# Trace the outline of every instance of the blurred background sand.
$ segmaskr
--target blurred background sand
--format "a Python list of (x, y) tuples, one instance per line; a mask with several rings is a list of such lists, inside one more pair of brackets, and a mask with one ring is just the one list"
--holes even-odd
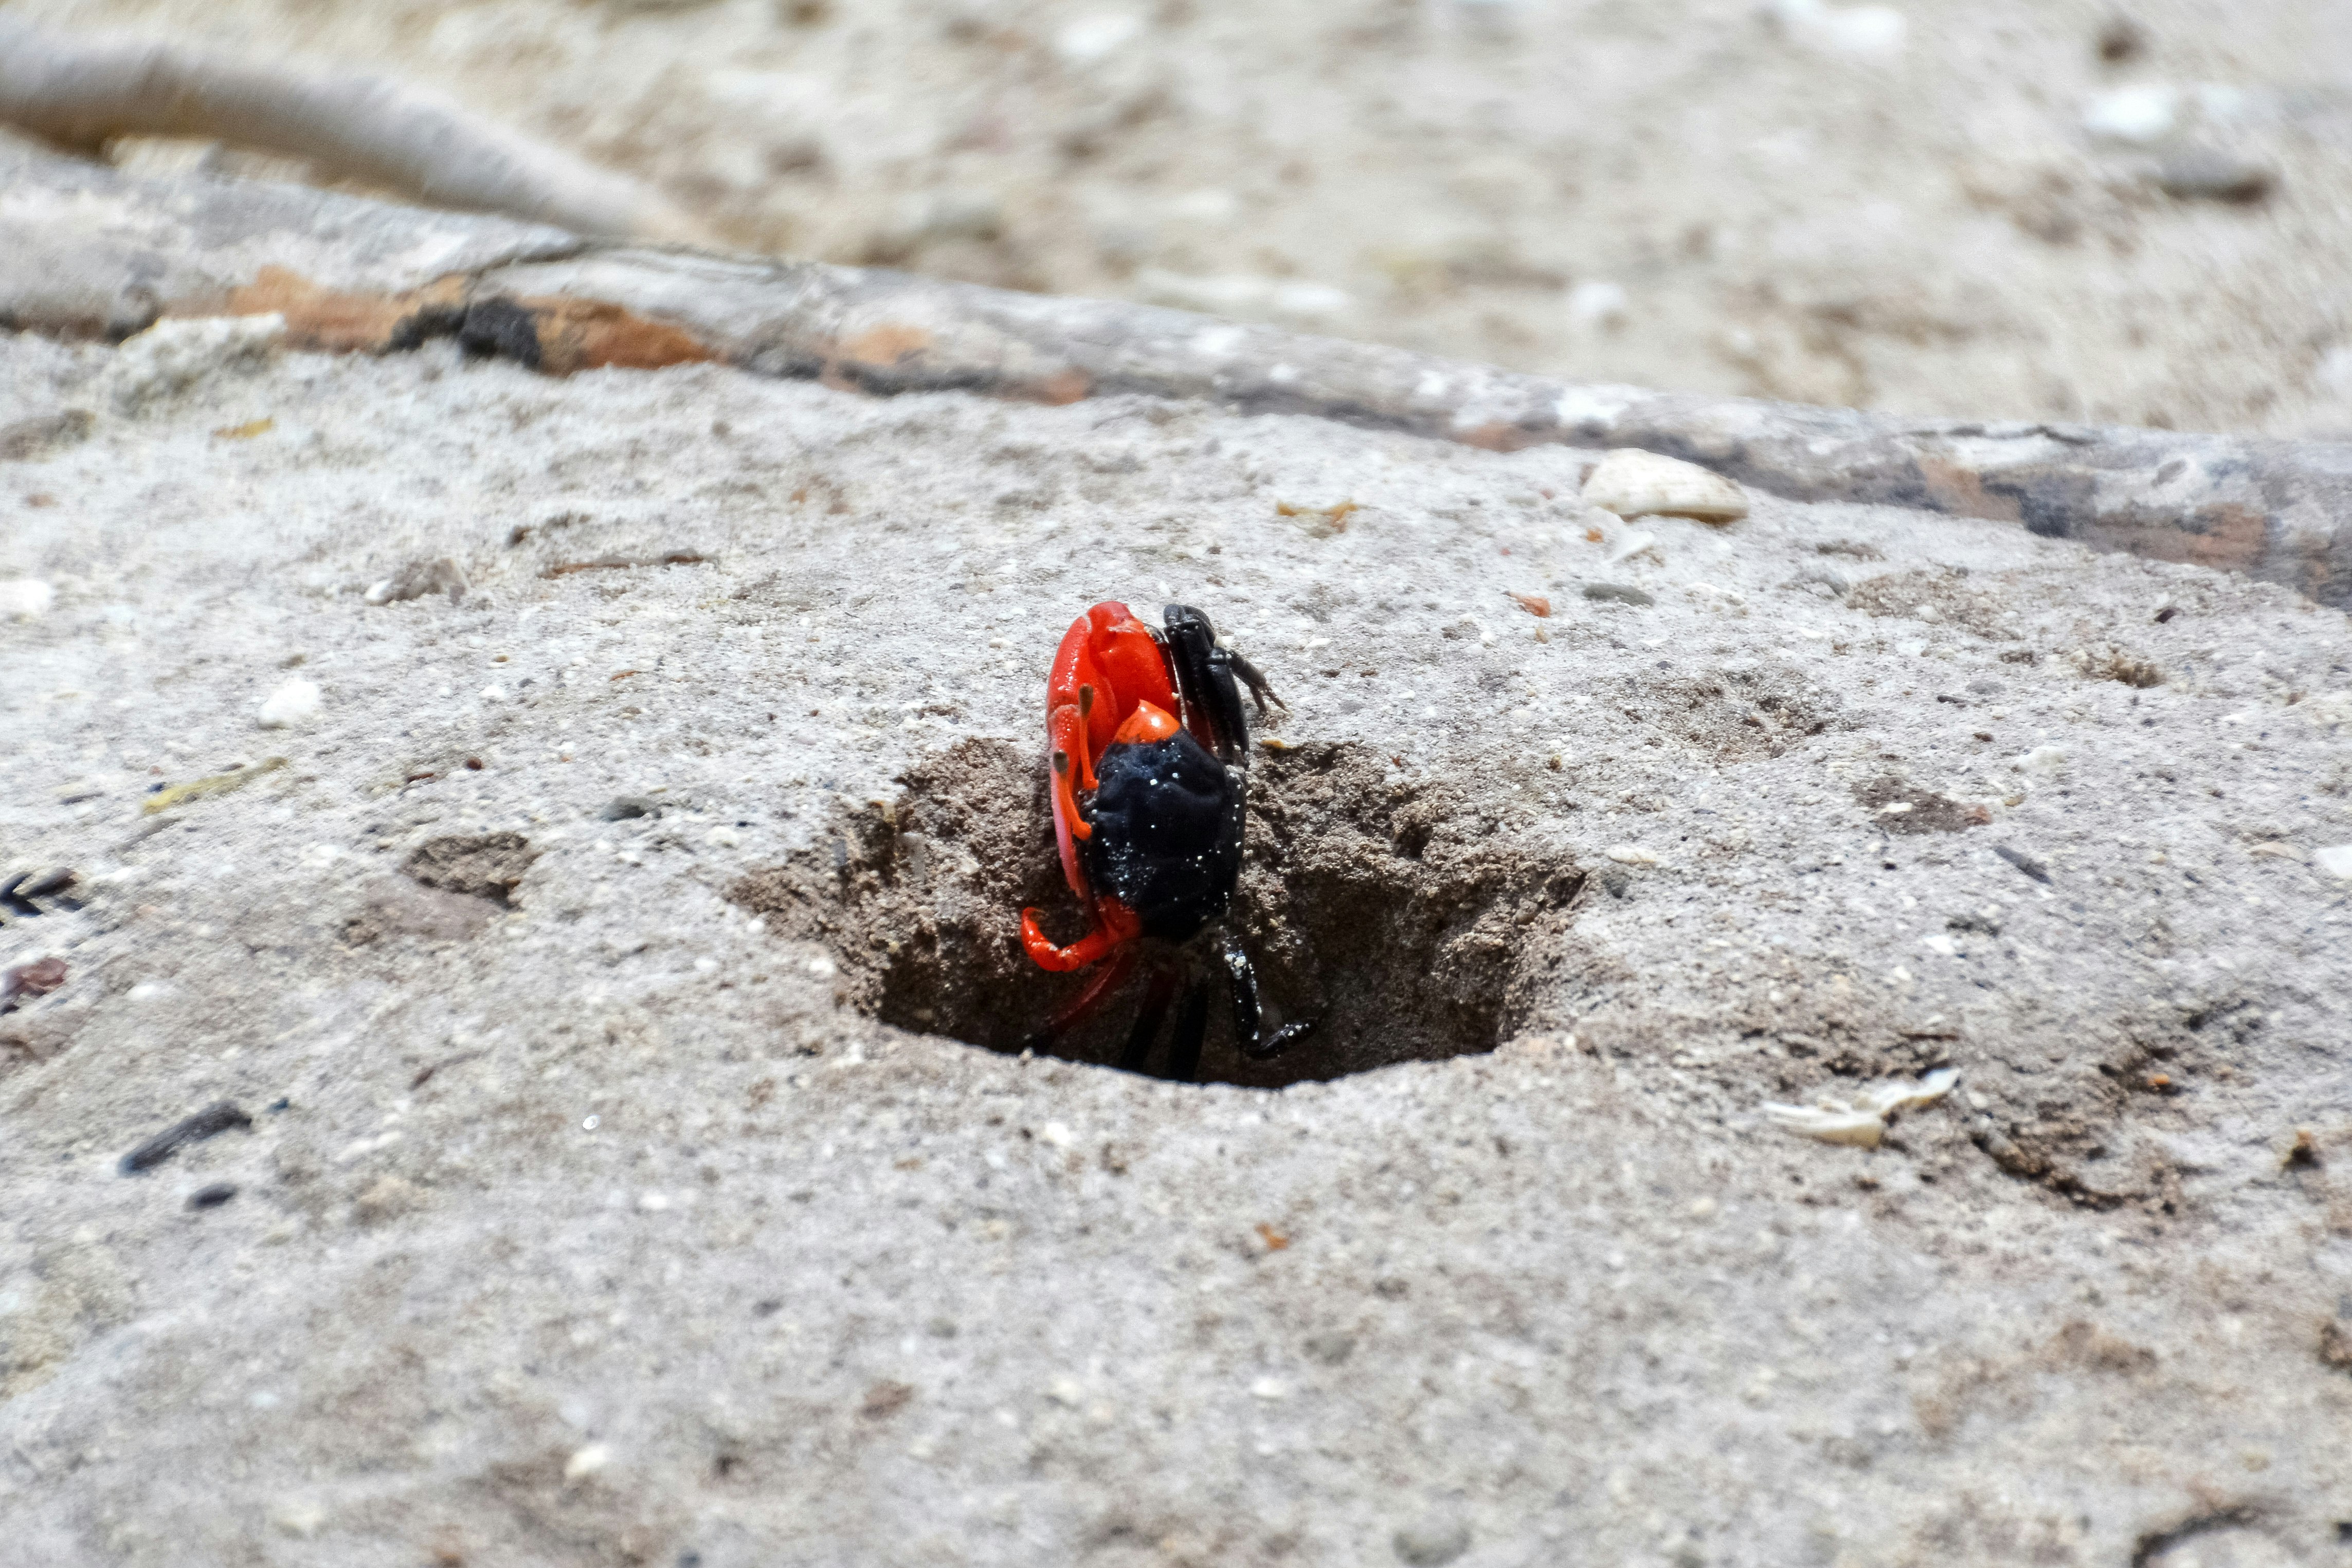
[[(1932, 414), (2051, 418), (2324, 437), (2352, 432), (2352, 5), (2183, 0), (1928, 0), (1832, 9), (1811, 0), (496, 0), (476, 5), (229, 0), (29, 0), (10, 14), (72, 32), (123, 29), (394, 74), (446, 90), (487, 115), (655, 183), (727, 243), (759, 251), (910, 269), (1016, 288), (1139, 298), (1570, 377)], [(120, 144), (119, 162), (299, 176), (284, 164), (179, 144)]]

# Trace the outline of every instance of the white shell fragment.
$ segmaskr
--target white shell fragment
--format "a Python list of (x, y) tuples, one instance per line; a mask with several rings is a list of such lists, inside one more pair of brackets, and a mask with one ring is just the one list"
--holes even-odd
[(37, 579), (0, 580), (0, 617), (31, 619), (46, 614), (55, 601), (55, 589), (49, 582)]
[(321, 705), (321, 689), (313, 682), (296, 679), (285, 683), (271, 692), (260, 706), (256, 717), (262, 727), (288, 727), (308, 720), (318, 713)]
[(1629, 529), (1618, 541), (1605, 559), (1605, 563), (1614, 565), (1651, 549), (1656, 542), (1655, 537), (1646, 529)]
[(1622, 843), (1611, 846), (1604, 852), (1608, 858), (1622, 864), (1648, 866), (1659, 863), (1657, 855), (1652, 851), (1637, 844)]
[(1768, 1103), (1761, 1109), (1775, 1124), (1794, 1134), (1825, 1143), (1863, 1147), (1877, 1147), (1890, 1118), (1902, 1110), (1928, 1106), (1944, 1097), (1958, 1082), (1958, 1070), (1948, 1067), (1935, 1070), (1917, 1081), (1895, 1081), (1876, 1084), (1842, 1100), (1826, 1094), (1814, 1105), (1803, 1106)]
[(2330, 875), (2344, 880), (2352, 881), (2352, 844), (2323, 847), (2313, 852), (2311, 861), (2316, 867)]
[(1610, 451), (1584, 483), (1582, 500), (1624, 517), (1658, 514), (1685, 517), (1711, 523), (1726, 523), (1746, 517), (1748, 509), (1743, 490), (1736, 483), (1698, 465), (1633, 447)]

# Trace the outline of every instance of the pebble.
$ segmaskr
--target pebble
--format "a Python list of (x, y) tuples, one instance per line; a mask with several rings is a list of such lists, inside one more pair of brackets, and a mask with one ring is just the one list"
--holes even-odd
[(198, 1189), (188, 1197), (187, 1206), (191, 1210), (202, 1210), (220, 1207), (235, 1197), (239, 1189), (234, 1183), (221, 1182), (208, 1185)]
[(1847, 6), (1830, 5), (1822, 0), (1772, 0), (1769, 9), (1793, 39), (1813, 49), (1861, 58), (1890, 59), (1901, 54), (1907, 44), (1907, 21), (1902, 13), (1887, 6), (1869, 5)]
[(54, 604), (55, 590), (48, 582), (35, 579), (0, 580), (0, 617), (32, 619), (46, 614)]
[(1736, 483), (1698, 465), (1635, 448), (1623, 448), (1610, 451), (1585, 481), (1582, 500), (1624, 518), (1656, 514), (1686, 517), (1711, 523), (1726, 523), (1746, 517), (1748, 509), (1743, 490)]
[(1397, 1558), (1412, 1568), (1441, 1568), (1467, 1552), (1472, 1536), (1467, 1522), (1450, 1513), (1433, 1512), (1395, 1531), (1391, 1544)]
[(1622, 286), (1612, 281), (1594, 279), (1579, 283), (1570, 290), (1567, 302), (1568, 316), (1572, 324), (1580, 328), (1606, 327), (1622, 323), (1628, 313), (1628, 297)]
[(156, 397), (178, 391), (230, 364), (260, 358), (282, 340), (287, 327), (282, 314), (163, 320), (123, 341), (107, 372), (112, 396), (119, 406), (131, 410)]
[(1587, 583), (1582, 590), (1583, 597), (1591, 601), (1616, 601), (1636, 606), (1648, 606), (1655, 601), (1643, 591), (1631, 586), (1605, 583)]
[(598, 1473), (609, 1467), (613, 1454), (608, 1445), (600, 1442), (589, 1444), (576, 1450), (567, 1458), (562, 1475), (567, 1481), (582, 1479)]
[(2352, 843), (2321, 848), (2314, 851), (2311, 856), (2311, 862), (2329, 875), (2344, 880), (2352, 881)]
[(316, 716), (321, 707), (321, 689), (313, 682), (298, 678), (279, 685), (261, 704), (256, 716), (261, 727), (273, 728), (289, 727), (306, 721)]
[(2069, 760), (2069, 753), (2062, 747), (2045, 744), (2034, 747), (2015, 758), (2011, 765), (2013, 768), (2041, 779), (2054, 779), (2065, 770)]
[(2102, 140), (2137, 145), (2152, 145), (2170, 135), (2178, 124), (2181, 101), (2179, 89), (2168, 84), (2144, 83), (2116, 88), (2094, 97), (2084, 110), (2081, 122), (2086, 132)]
[(1249, 1391), (1254, 1397), (1266, 1401), (1279, 1401), (1286, 1398), (1289, 1394), (1288, 1386), (1278, 1379), (1269, 1376), (1257, 1379), (1251, 1385)]
[(469, 590), (469, 583), (462, 569), (453, 558), (444, 557), (430, 560), (412, 562), (391, 578), (384, 579), (371, 586), (362, 596), (364, 603), (377, 605), (411, 601), (436, 592), (444, 594), (453, 605), (462, 601)]
[(325, 1509), (313, 1500), (297, 1498), (282, 1500), (270, 1510), (270, 1522), (278, 1530), (289, 1535), (305, 1538), (314, 1535), (323, 1527), (327, 1517)]
[(1658, 856), (1653, 852), (1642, 846), (1630, 843), (1622, 843), (1610, 847), (1604, 852), (1609, 859), (1622, 864), (1630, 865), (1653, 866), (1659, 863)]
[(2242, 204), (2259, 202), (2271, 193), (2276, 178), (2267, 166), (2252, 159), (2215, 148), (2194, 148), (2172, 153), (2160, 160), (2153, 178), (2159, 190), (2179, 200), (2205, 199)]
[(1066, 64), (1085, 67), (1107, 58), (1139, 36), (1144, 28), (1143, 18), (1132, 13), (1098, 13), (1068, 23), (1055, 35), (1054, 50)]

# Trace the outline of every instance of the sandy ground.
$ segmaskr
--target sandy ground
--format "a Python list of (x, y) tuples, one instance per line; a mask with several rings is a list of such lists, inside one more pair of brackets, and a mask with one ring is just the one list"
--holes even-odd
[[(11, 1563), (2342, 1563), (2352, 1546), (2352, 1087), (2341, 1058), (2352, 889), (2323, 852), (2352, 842), (2352, 642), (2344, 617), (2272, 587), (1899, 509), (1775, 501), (1727, 528), (1655, 519), (1648, 550), (1576, 499), (1586, 453), (1495, 454), (1318, 423), (1125, 398), (1047, 409), (934, 394), (882, 402), (707, 367), (547, 381), (436, 344), (383, 360), (275, 356), (157, 390), (132, 350), (0, 341), (0, 427), (73, 406), (97, 414), (79, 444), (23, 443), (1, 471), (1, 868), (71, 867), (71, 884), (9, 905), (0, 965), (63, 959), (65, 982), (0, 1019), (0, 1561)], [(1260, 759), (1244, 920), (1282, 1013), (1328, 1023), (1263, 1089), (1217, 1038), (1203, 1086), (982, 1051), (1065, 995), (1011, 956), (1012, 903), (1053, 876), (1034, 797), (1042, 672), (1068, 618), (1104, 594), (1201, 603), (1289, 702)], [(1759, 1109), (1951, 1065), (1962, 1085), (1866, 1151), (1793, 1138)], [(249, 1119), (125, 1174), (141, 1142), (221, 1100)], [(371, 603), (408, 568), (447, 559), (469, 591)]]
[[(11, 14), (81, 29), (129, 26), (409, 75), (552, 141), (654, 181), (733, 244), (1056, 292), (1124, 296), (1402, 344), (1570, 378), (1967, 417), (2034, 417), (2296, 435), (2352, 432), (2352, 317), (2340, 259), (2352, 246), (2352, 12), (2326, 5), (1920, 0), (1843, 10), (1791, 0), (1475, 0), (1033, 5), (1013, 0), (861, 5), (813, 0), (333, 5), (295, 0), (16, 0)], [(184, 161), (146, 146), (132, 162)]]

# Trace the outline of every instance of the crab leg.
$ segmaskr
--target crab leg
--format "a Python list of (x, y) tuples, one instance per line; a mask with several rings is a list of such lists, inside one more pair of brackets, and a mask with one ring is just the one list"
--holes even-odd
[(1105, 897), (1097, 900), (1093, 907), (1095, 925), (1084, 937), (1066, 946), (1057, 946), (1043, 931), (1038, 923), (1039, 910), (1025, 907), (1022, 913), (1022, 941), (1028, 956), (1041, 967), (1051, 972), (1067, 972), (1095, 964), (1141, 935), (1141, 919), (1117, 899)]
[(1151, 1048), (1164, 1022), (1179, 976), (1175, 969), (1163, 964), (1155, 966), (1145, 998), (1133, 1024), (1118, 1065), (1125, 1071), (1142, 1073)]
[(1033, 1050), (1047, 1047), (1071, 1030), (1085, 1022), (1122, 987), (1134, 967), (1138, 950), (1131, 946), (1118, 950), (1076, 998), (1024, 1042)]
[(1230, 931), (1221, 932), (1220, 952), (1230, 977), (1237, 1049), (1248, 1059), (1261, 1061), (1275, 1058), (1314, 1030), (1315, 1020), (1293, 1021), (1261, 1038), (1258, 989), (1254, 967), (1240, 942)]

